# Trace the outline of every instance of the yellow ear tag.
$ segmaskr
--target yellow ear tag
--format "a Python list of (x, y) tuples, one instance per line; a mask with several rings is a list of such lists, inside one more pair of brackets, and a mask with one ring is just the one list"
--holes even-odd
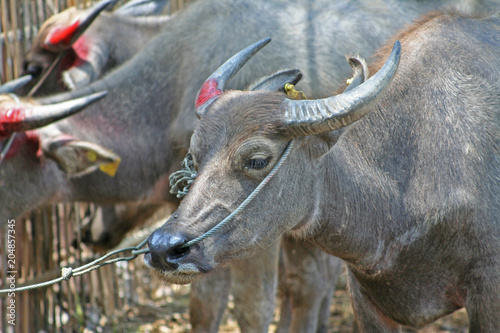
[(302, 91), (299, 91), (295, 90), (295, 86), (293, 84), (287, 83), (286, 83), (284, 88), (287, 95), (290, 99), (299, 100), (303, 100), (307, 99), (305, 95)]
[(346, 84), (349, 85), (351, 84), (354, 78), (349, 78), (351, 79), (346, 80)]
[(112, 177), (114, 177), (121, 161), (121, 160), (119, 157), (116, 161), (109, 163), (105, 164), (101, 164), (99, 167), (100, 170), (105, 173)]
[(97, 155), (94, 151), (88, 150), (86, 156), (87, 154), (87, 160), (91, 162), (93, 162), (97, 160)]

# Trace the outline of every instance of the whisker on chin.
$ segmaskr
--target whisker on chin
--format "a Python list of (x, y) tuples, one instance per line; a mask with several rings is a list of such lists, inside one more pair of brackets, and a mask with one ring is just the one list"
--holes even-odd
[(170, 283), (179, 284), (189, 284), (194, 282), (199, 279), (201, 275), (200, 273), (194, 274), (190, 274), (175, 272), (170, 272), (162, 271), (155, 269), (149, 271), (152, 277), (165, 283), (172, 284)]

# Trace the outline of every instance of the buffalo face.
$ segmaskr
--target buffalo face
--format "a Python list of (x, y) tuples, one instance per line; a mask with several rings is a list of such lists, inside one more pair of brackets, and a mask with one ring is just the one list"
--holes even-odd
[[(298, 224), (307, 224), (312, 218), (315, 200), (301, 200), (301, 191), (312, 192), (314, 178), (306, 175), (310, 170), (295, 169), (300, 155), (292, 153), (275, 175), (252, 201), (227, 224), (205, 239), (189, 247), (181, 247), (187, 242), (209, 231), (230, 214), (247, 198), (280, 160), (291, 138), (287, 135), (279, 136), (275, 134), (280, 129), (273, 125), (259, 126), (258, 119), (266, 113), (272, 118), (273, 111), (282, 112), (281, 106), (285, 98), (285, 94), (258, 92), (244, 93), (233, 91), (225, 94), (207, 109), (191, 140), (191, 153), (198, 175), (176, 213), (159, 229), (150, 236), (148, 244), (151, 252), (145, 256), (145, 263), (155, 269), (167, 281), (175, 283), (188, 283), (205, 273), (234, 260), (253, 256), (255, 252), (274, 243), (285, 230), (291, 229)], [(250, 133), (242, 129), (248, 125), (254, 130)], [(226, 110), (220, 114), (211, 111)]]

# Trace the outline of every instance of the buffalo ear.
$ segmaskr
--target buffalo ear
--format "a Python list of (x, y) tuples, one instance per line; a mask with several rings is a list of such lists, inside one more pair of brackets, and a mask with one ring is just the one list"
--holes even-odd
[(101, 77), (104, 66), (109, 57), (108, 49), (99, 43), (89, 44), (89, 49), (97, 51), (91, 53), (85, 60), (79, 56), (82, 61), (78, 64), (73, 66), (62, 72), (62, 79), (65, 86), (70, 90), (74, 91), (84, 87)]
[(288, 83), (294, 85), (298, 83), (302, 77), (302, 72), (298, 69), (288, 69), (286, 70), (279, 71), (269, 76), (263, 78), (249, 86), (247, 90), (255, 91), (259, 90), (275, 92), (285, 92), (285, 85)]
[(122, 16), (131, 16), (133, 17), (138, 16), (142, 16), (161, 15), (164, 9), (170, 1), (168, 0), (132, 0), (119, 8), (112, 13)]
[(355, 88), (363, 83), (368, 79), (369, 75), (369, 69), (365, 59), (357, 55), (355, 55), (350, 57), (346, 57), (348, 62), (351, 67), (353, 71), (353, 75), (351, 79), (347, 80), (348, 87), (343, 91), (346, 92)]
[(109, 150), (99, 145), (90, 142), (78, 140), (72, 137), (64, 136), (58, 136), (58, 137), (42, 140), (42, 149), (45, 155), (55, 161), (61, 169), (71, 177), (75, 177), (88, 174), (98, 169), (113, 177), (115, 174), (121, 160), (120, 157)]

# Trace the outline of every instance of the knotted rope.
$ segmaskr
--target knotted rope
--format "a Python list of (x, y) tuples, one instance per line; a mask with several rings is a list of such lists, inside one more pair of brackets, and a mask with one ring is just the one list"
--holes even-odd
[[(91, 271), (107, 265), (122, 261), (129, 261), (134, 259), (141, 254), (150, 252), (150, 249), (140, 249), (147, 244), (148, 237), (141, 242), (138, 246), (119, 249), (111, 252), (87, 264), (77, 268), (67, 267), (62, 268), (60, 277), (52, 280), (32, 285), (17, 288), (0, 290), (0, 295), (12, 292), (19, 292), (49, 286), (64, 280), (68, 280), (75, 276), (83, 275)], [(278, 162), (269, 173), (254, 190), (233, 212), (211, 229), (202, 235), (180, 246), (185, 247), (191, 246), (201, 241), (215, 233), (224, 226), (245, 208), (272, 178), (277, 172), (287, 158), (293, 146), (293, 139), (288, 144), (283, 154)], [(192, 159), (189, 153), (183, 161), (184, 169), (171, 175), (172, 193), (181, 197), (185, 195), (196, 176)], [(131, 256), (112, 259), (104, 261), (112, 256), (126, 251), (131, 251)], [(180, 189), (181, 182), (185, 182), (184, 188)]]
[(185, 196), (194, 180), (197, 175), (197, 173), (194, 167), (194, 163), (192, 157), (192, 155), (188, 153), (182, 162), (182, 169), (173, 173), (169, 176), (169, 180), (171, 188), (170, 191), (171, 194), (176, 194), (177, 198), (181, 198)]
[[(149, 249), (140, 250), (147, 243), (147, 238), (135, 247), (129, 247), (113, 251), (87, 264), (77, 268), (67, 267), (62, 268), (60, 277), (49, 281), (17, 288), (7, 289), (0, 290), (0, 295), (5, 293), (18, 292), (39, 288), (49, 286), (62, 281), (65, 280), (67, 281), (74, 276), (77, 276), (85, 274), (91, 271), (110, 264), (123, 261), (129, 261), (134, 259), (141, 254), (149, 252)], [(132, 256), (117, 258), (105, 261), (106, 259), (119, 253), (125, 252), (126, 251), (131, 251)]]

